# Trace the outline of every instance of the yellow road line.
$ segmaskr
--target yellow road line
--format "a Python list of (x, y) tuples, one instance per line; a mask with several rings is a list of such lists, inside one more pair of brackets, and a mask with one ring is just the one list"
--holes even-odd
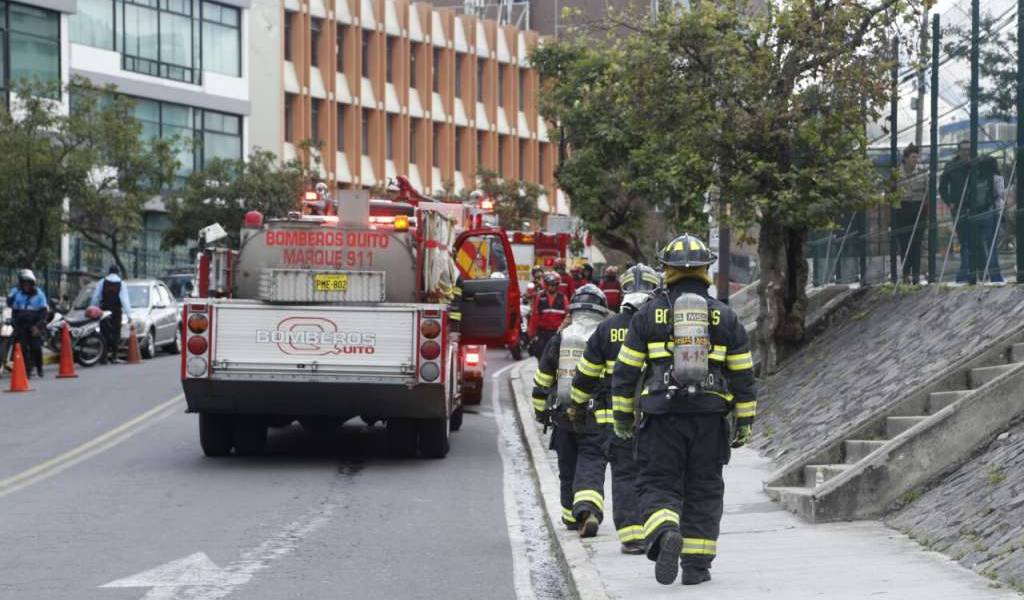
[(60, 455), (41, 463), (22, 472), (0, 481), (0, 498), (55, 475), (130, 438), (154, 423), (174, 413), (177, 404), (184, 398), (184, 394), (179, 394), (124, 423)]

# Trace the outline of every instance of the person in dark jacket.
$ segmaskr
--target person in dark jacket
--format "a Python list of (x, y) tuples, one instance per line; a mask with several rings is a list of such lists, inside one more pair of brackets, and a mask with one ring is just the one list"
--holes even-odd
[(623, 290), (626, 294), (621, 312), (601, 322), (588, 341), (573, 378), (571, 395), (575, 407), (569, 415), (574, 424), (579, 447), (574, 484), (573, 515), (578, 525), (581, 538), (595, 536), (604, 515), (604, 486), (606, 467), (611, 464), (614, 505), (613, 518), (623, 554), (644, 554), (643, 532), (636, 483), (638, 469), (631, 442), (620, 439), (613, 434), (612, 405), (610, 391), (613, 367), (633, 315), (650, 297), (650, 292), (660, 286), (660, 277), (648, 266), (640, 264), (628, 269), (623, 278)]
[(131, 319), (131, 305), (127, 288), (120, 276), (120, 268), (116, 265), (112, 265), (109, 270), (108, 275), (97, 283), (92, 295), (90, 305), (99, 306), (102, 310), (111, 312), (111, 316), (101, 322), (101, 333), (105, 340), (107, 355), (106, 362), (113, 363), (119, 362), (118, 355), (121, 336), (122, 316), (127, 315)]
[[(980, 157), (972, 162), (970, 155), (970, 141), (962, 140), (958, 145), (957, 155), (943, 168), (938, 189), (940, 196), (956, 220), (956, 230), (961, 249), (961, 258), (956, 280), (960, 283), (976, 284), (986, 270), (989, 246), (997, 233), (994, 229), (996, 214), (995, 208), (1000, 192), (997, 188), (998, 165), (992, 157)], [(1004, 282), (999, 268), (997, 254), (993, 252), (994, 258), (988, 269), (993, 282)], [(974, 171), (974, 189), (970, 189), (972, 166)]]
[(33, 271), (24, 268), (18, 275), (18, 285), (10, 290), (6, 301), (12, 312), (13, 340), (21, 346), (26, 364), (26, 372), (30, 378), (34, 370), (39, 377), (43, 377), (43, 361), (42, 350), (43, 338), (49, 313), (49, 306), (45, 293), (39, 289)]
[[(639, 468), (638, 487), (645, 518), (644, 529), (648, 557), (656, 562), (655, 577), (660, 584), (672, 584), (682, 564), (684, 585), (695, 585), (711, 579), (709, 569), (716, 553), (724, 496), (723, 466), (729, 462), (730, 448), (744, 445), (750, 440), (756, 408), (756, 397), (753, 364), (747, 333), (732, 308), (707, 294), (711, 279), (707, 270), (716, 258), (700, 239), (685, 233), (671, 241), (657, 256), (664, 269), (665, 285), (634, 315), (614, 367), (612, 386), (614, 431), (621, 438), (636, 436)], [(736, 433), (731, 435), (728, 414), (736, 416)], [(675, 321), (679, 322), (685, 336), (676, 341)], [(703, 328), (707, 338), (692, 332)], [(635, 425), (637, 411), (643, 416)], [(676, 374), (677, 363), (684, 370)]]

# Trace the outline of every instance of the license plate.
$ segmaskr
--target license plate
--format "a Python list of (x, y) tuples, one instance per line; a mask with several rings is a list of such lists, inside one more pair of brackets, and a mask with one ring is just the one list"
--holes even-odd
[(347, 292), (348, 278), (347, 274), (316, 274), (314, 277), (314, 283), (315, 291), (320, 292)]

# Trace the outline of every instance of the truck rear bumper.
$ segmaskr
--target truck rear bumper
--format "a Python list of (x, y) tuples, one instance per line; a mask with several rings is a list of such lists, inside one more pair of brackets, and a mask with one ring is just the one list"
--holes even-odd
[(189, 412), (302, 416), (332, 416), (346, 418), (361, 416), (376, 418), (398, 417), (419, 418), (435, 418), (448, 416), (450, 412), (442, 384), (418, 385), (410, 389), (406, 385), (315, 381), (311, 382), (279, 381), (233, 381), (201, 379), (187, 379), (182, 382)]

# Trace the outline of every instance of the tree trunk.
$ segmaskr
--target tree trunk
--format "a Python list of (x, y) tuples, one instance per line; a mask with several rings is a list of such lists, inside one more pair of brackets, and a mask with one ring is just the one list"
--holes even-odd
[(762, 222), (758, 247), (761, 272), (758, 288), (759, 312), (755, 345), (761, 364), (762, 373), (769, 374), (778, 371), (783, 360), (791, 354), (803, 340), (807, 305), (806, 288), (808, 273), (805, 257), (806, 228), (787, 227), (774, 217), (766, 216)]

